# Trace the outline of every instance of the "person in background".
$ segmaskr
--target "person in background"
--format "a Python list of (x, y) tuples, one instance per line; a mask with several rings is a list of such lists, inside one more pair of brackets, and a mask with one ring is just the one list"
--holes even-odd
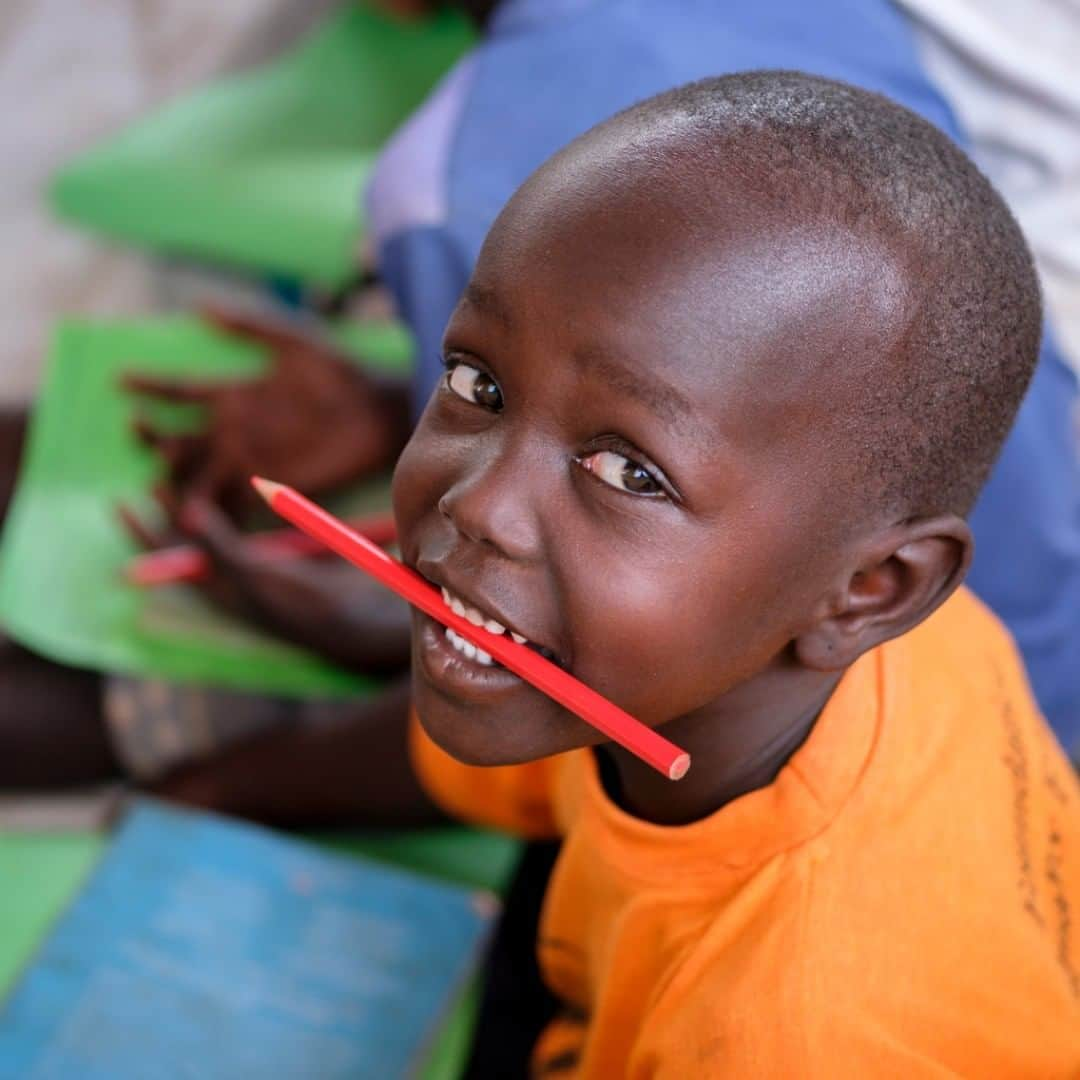
[[(0, 194), (0, 222), (8, 249), (0, 264), (0, 313), (6, 333), (0, 356), (0, 524), (4, 517), (16, 483), (28, 419), (52, 328), (61, 316), (133, 316), (175, 307), (194, 293), (221, 296), (223, 287), (243, 287), (219, 274), (185, 268), (100, 242), (53, 220), (44, 195), (50, 177), (67, 159), (175, 97), (217, 76), (265, 62), (338, 6), (341, 0), (236, 0), (225, 5), (209, 0), (164, 5), (122, 0), (92, 5), (70, 4), (63, 0), (16, 0), (0, 9), (0, 88), (6, 100), (19, 102), (0, 127), (0, 156), (5, 178)], [(288, 704), (228, 694), (208, 722), (202, 695), (184, 692), (172, 696), (162, 684), (115, 679), (53, 663), (5, 637), (0, 627), (0, 788), (68, 786), (128, 773), (149, 780), (191, 757), (211, 754), (220, 744), (296, 718)], [(277, 387), (303, 377), (305, 354), (294, 333), (276, 337), (259, 327), (259, 339), (279, 359)], [(420, 0), (369, 0), (399, 18), (419, 17), (427, 6)], [(250, 329), (243, 319), (221, 317), (216, 321), (224, 331), (244, 336)], [(227, 430), (231, 427), (230, 401), (219, 395), (215, 411)], [(339, 396), (340, 367), (327, 392)], [(326, 388), (328, 365), (324, 358), (318, 385)], [(367, 467), (385, 466), (386, 454)]]

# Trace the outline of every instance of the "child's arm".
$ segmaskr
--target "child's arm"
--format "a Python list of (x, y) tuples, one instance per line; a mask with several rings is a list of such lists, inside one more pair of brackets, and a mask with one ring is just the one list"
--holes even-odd
[(418, 826), (437, 823), (446, 819), (425, 794), (412, 769), (408, 751), (409, 679), (403, 678), (387, 687), (378, 697), (356, 703), (337, 723), (294, 727), (245, 742), (206, 761), (188, 767), (153, 786), (153, 793), (190, 805), (266, 823), (290, 827), (365, 826)]
[(221, 512), (204, 505), (194, 537), (210, 555), (216, 587), (227, 589), (233, 612), (283, 638), (310, 649), (340, 665), (369, 673), (395, 673), (408, 667), (411, 643), (411, 616), (407, 603), (341, 559), (276, 561), (261, 559)]
[[(218, 507), (199, 499), (180, 509), (167, 508), (178, 521), (174, 522), (207, 553), (211, 571), (196, 584), (214, 605), (281, 638), (311, 650), (342, 666), (371, 674), (393, 675), (407, 668), (410, 654), (411, 622), (408, 604), (337, 557), (284, 560), (265, 556), (237, 530)], [(176, 544), (175, 531), (156, 532), (129, 509), (121, 505), (119, 516), (135, 540), (151, 551)]]

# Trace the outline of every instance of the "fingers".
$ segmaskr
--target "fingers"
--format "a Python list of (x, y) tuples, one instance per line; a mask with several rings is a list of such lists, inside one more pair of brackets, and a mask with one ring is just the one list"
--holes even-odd
[(245, 569), (258, 558), (251, 550), (242, 533), (236, 529), (225, 513), (207, 499), (193, 498), (185, 503), (178, 515), (179, 522), (184, 531), (197, 543), (204, 547), (216, 564), (233, 571)]
[(237, 530), (219, 508), (208, 502), (196, 499), (187, 503), (180, 514), (185, 533), (207, 554), (212, 572), (201, 584), (202, 591), (217, 606), (245, 620), (272, 628), (276, 621), (267, 610), (267, 594), (271, 601), (269, 606), (271, 613), (276, 606), (273, 602), (278, 584), (275, 568), (250, 545), (244, 534)]
[(284, 321), (267, 315), (252, 314), (208, 304), (200, 310), (201, 317), (212, 326), (226, 333), (276, 350), (284, 348), (311, 347), (315, 344), (311, 335), (305, 334), (303, 330)]
[(153, 528), (144, 522), (136, 512), (129, 506), (123, 503), (118, 503), (115, 508), (116, 515), (124, 529), (137, 545), (148, 550), (158, 550), (169, 545), (164, 531)]
[(169, 402), (184, 403), (208, 404), (224, 389), (228, 389), (236, 386), (236, 381), (228, 382), (142, 374), (137, 372), (125, 372), (120, 379), (120, 385), (127, 392), (161, 399)]
[[(216, 445), (209, 434), (199, 433), (171, 434), (163, 432), (143, 418), (136, 418), (132, 425), (136, 438), (160, 456), (166, 465), (168, 481), (154, 492), (175, 522), (180, 502), (193, 498), (211, 501), (226, 509), (235, 519), (240, 520), (245, 509), (254, 504), (247, 496), (252, 492), (239, 490), (240, 500), (236, 498), (237, 490), (245, 486), (238, 483), (231, 457), (220, 444)], [(167, 497), (170, 501), (168, 505), (163, 502)]]
[(132, 429), (138, 440), (162, 457), (173, 474), (184, 471), (194, 458), (201, 456), (205, 451), (207, 440), (206, 435), (199, 433), (169, 434), (155, 427), (143, 417), (136, 417), (132, 422)]
[(137, 438), (160, 457), (165, 464), (167, 480), (155, 492), (160, 503), (163, 497), (170, 497), (174, 501), (166, 508), (175, 518), (176, 501), (189, 494), (196, 494), (209, 498), (217, 498), (217, 473), (212, 456), (209, 437), (201, 434), (171, 434), (163, 433), (144, 420), (136, 418), (132, 426)]

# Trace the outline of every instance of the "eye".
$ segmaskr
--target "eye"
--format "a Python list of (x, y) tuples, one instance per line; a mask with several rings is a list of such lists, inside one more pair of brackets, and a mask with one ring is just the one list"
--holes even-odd
[(580, 459), (581, 466), (605, 483), (615, 488), (632, 494), (646, 496), (663, 496), (665, 493), (661, 484), (648, 470), (624, 455), (611, 451), (597, 451)]
[(449, 368), (446, 378), (446, 384), (451, 391), (465, 400), (494, 412), (502, 411), (503, 403), (502, 393), (494, 379), (485, 372), (463, 362), (456, 362)]

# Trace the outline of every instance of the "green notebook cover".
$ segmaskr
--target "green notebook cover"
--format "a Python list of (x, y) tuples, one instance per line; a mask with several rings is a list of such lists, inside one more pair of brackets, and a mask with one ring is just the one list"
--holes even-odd
[(423, 22), (392, 18), (352, 0), (304, 39), (293, 52), (268, 65), (222, 81), (179, 100), (70, 162), (53, 179), (51, 203), (61, 217), (127, 242), (335, 289), (354, 277), (363, 240), (361, 193), (377, 151), (474, 39), (465, 17), (446, 8)]
[[(373, 684), (217, 612), (189, 585), (141, 591), (123, 583), (120, 574), (136, 548), (116, 519), (115, 506), (120, 499), (144, 510), (153, 509), (147, 493), (159, 466), (152, 454), (137, 443), (130, 430), (133, 400), (117, 386), (121, 372), (132, 370), (227, 376), (258, 371), (264, 361), (257, 349), (221, 336), (194, 318), (120, 323), (65, 322), (58, 330), (36, 409), (19, 483), (0, 546), (0, 625), (16, 640), (53, 660), (79, 667), (293, 696), (329, 696), (358, 692)], [(404, 368), (409, 351), (408, 337), (395, 325), (353, 327), (352, 340), (384, 366)], [(357, 513), (386, 505), (384, 484), (351, 496), (347, 508)]]

